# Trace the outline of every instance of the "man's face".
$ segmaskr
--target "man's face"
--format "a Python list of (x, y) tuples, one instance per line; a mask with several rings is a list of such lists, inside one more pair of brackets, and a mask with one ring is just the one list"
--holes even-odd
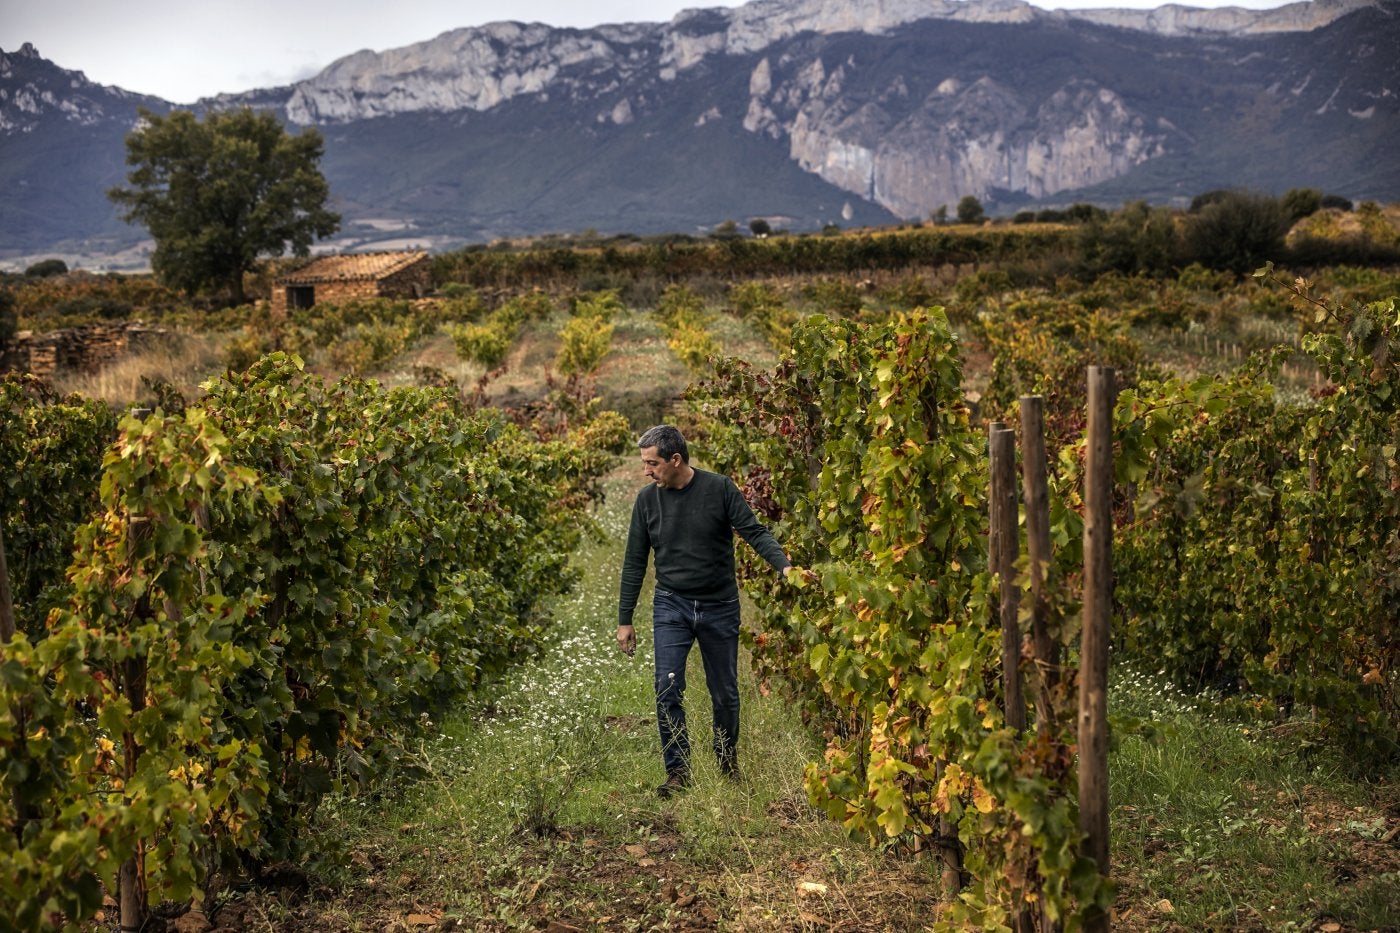
[(682, 472), (683, 462), (679, 454), (674, 454), (670, 460), (661, 459), (656, 446), (640, 449), (644, 475), (658, 486), (664, 488), (674, 488), (673, 483)]

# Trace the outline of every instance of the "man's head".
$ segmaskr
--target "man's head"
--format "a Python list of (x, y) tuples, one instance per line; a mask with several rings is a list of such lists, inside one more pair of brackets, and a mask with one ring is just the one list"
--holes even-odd
[(669, 488), (681, 488), (689, 478), (688, 445), (680, 432), (674, 425), (656, 425), (644, 432), (638, 441), (645, 475), (659, 486)]

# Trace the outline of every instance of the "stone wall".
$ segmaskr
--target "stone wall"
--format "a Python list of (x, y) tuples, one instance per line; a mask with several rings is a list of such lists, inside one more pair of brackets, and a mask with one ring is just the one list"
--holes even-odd
[(427, 296), (433, 288), (431, 267), (429, 261), (424, 260), (415, 263), (404, 269), (381, 280), (380, 285), (380, 293), (386, 297), (405, 298), (421, 298)]
[(26, 372), (47, 380), (60, 371), (91, 372), (137, 348), (166, 335), (167, 330), (135, 321), (68, 328), (36, 335), (22, 330), (0, 356), (0, 370)]

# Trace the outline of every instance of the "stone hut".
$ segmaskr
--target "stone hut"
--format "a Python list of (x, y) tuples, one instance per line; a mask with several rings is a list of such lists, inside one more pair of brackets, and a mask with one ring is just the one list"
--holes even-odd
[(326, 256), (315, 260), (298, 271), (276, 278), (273, 283), (271, 301), (274, 313), (286, 313), (289, 309), (310, 308), (318, 302), (377, 297), (402, 298), (422, 298), (432, 287), (428, 254), (423, 251), (397, 251)]

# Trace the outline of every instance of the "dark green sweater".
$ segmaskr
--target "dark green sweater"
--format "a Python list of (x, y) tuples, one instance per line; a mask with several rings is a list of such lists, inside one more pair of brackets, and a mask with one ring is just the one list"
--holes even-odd
[(697, 468), (691, 481), (680, 491), (650, 485), (639, 491), (634, 506), (621, 573), (619, 625), (631, 624), (651, 553), (655, 554), (656, 586), (689, 600), (716, 601), (737, 598), (733, 535), (735, 531), (778, 571), (791, 563), (769, 531), (762, 526), (730, 478)]

